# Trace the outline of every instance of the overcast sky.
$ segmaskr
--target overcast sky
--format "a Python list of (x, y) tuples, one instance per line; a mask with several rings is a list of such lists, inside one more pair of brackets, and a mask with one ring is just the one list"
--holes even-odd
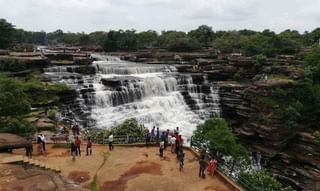
[(106, 31), (112, 29), (136, 29), (139, 31), (151, 29), (159, 31), (164, 30), (179, 30), (188, 31), (202, 24), (212, 26), (214, 30), (252, 29), (257, 30), (262, 30), (268, 28), (278, 32), (282, 31), (289, 28), (298, 30), (302, 32), (313, 29), (320, 26), (320, 0), (0, 0), (0, 18), (4, 18), (8, 21), (14, 24), (19, 28), (35, 31), (43, 30), (50, 32), (60, 28), (65, 31), (78, 32), (89, 32), (102, 30)]

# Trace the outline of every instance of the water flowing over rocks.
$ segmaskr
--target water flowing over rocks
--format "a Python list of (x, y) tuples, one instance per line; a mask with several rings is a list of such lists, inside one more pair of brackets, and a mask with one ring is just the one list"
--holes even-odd
[(132, 62), (122, 61), (115, 57), (99, 55), (91, 55), (97, 60), (89, 67), (94, 69), (95, 72), (86, 73), (77, 71), (78, 65), (58, 66), (49, 67), (45, 69), (46, 74), (51, 80), (56, 82), (65, 83), (74, 90), (77, 96), (73, 101), (71, 98), (65, 107), (64, 117), (69, 118), (73, 118), (85, 127), (109, 128), (114, 125), (120, 123), (128, 118), (135, 118), (149, 128), (154, 126), (158, 126), (162, 129), (172, 129), (178, 126), (182, 128), (182, 134), (188, 137), (192, 135), (192, 132), (200, 122), (209, 117), (220, 115), (219, 102), (219, 89), (215, 84), (208, 81), (206, 75), (200, 74), (184, 74), (178, 73), (176, 67), (162, 64), (140, 64)]

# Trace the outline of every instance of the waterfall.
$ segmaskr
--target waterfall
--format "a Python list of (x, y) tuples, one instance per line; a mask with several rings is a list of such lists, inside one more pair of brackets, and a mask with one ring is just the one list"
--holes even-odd
[(174, 66), (153, 64), (145, 64), (122, 61), (116, 57), (96, 54), (92, 55), (96, 60), (93, 64), (97, 70), (96, 75), (78, 75), (74, 69), (77, 66), (56, 66), (45, 69), (46, 74), (54, 81), (64, 83), (78, 91), (78, 101), (69, 107), (75, 107), (74, 112), (80, 111), (80, 116), (76, 119), (84, 121), (88, 120), (91, 122), (85, 124), (99, 128), (109, 128), (124, 121), (129, 118), (135, 118), (149, 128), (157, 126), (161, 129), (172, 129), (179, 126), (184, 136), (191, 136), (197, 125), (204, 120), (210, 117), (220, 115), (219, 96), (219, 89), (202, 74), (197, 76), (193, 74), (180, 74)]

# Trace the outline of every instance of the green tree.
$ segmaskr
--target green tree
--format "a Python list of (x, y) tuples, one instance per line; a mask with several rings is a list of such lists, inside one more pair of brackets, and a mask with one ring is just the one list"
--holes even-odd
[(141, 137), (145, 135), (146, 129), (143, 125), (138, 122), (135, 118), (131, 118), (126, 120), (122, 123), (111, 128), (111, 133), (116, 136), (124, 136), (128, 135)]
[(4, 49), (8, 48), (12, 45), (13, 41), (13, 37), (14, 27), (11, 23), (9, 23), (4, 19), (0, 19), (0, 49)]
[(194, 39), (199, 42), (203, 45), (205, 46), (209, 46), (211, 44), (215, 34), (211, 27), (210, 27), (206, 25), (202, 25), (195, 29), (196, 30), (191, 30), (188, 34), (189, 37)]
[(169, 44), (173, 41), (175, 41), (175, 40), (180, 38), (184, 38), (186, 37), (186, 33), (181, 31), (162, 31), (160, 36), (158, 37), (158, 41), (157, 43), (159, 47), (164, 48), (168, 48)]
[(138, 47), (141, 48), (151, 48), (156, 46), (157, 45), (157, 41), (158, 35), (156, 31), (149, 30), (147, 31), (138, 33), (137, 35)]
[(5, 123), (0, 123), (0, 132), (4, 133), (8, 133), (17, 134), (23, 136), (28, 136), (33, 135), (36, 131), (36, 130), (35, 126), (26, 121), (20, 117), (13, 117), (15, 118), (11, 118)]
[(207, 120), (202, 124), (198, 125), (194, 133), (194, 140), (200, 142), (204, 143), (208, 143), (208, 147), (211, 154), (215, 156), (217, 152), (221, 153), (225, 156), (232, 156), (235, 161), (240, 161), (249, 159), (244, 148), (244, 147), (237, 143), (236, 142), (236, 138), (229, 128), (227, 123), (224, 119), (220, 118), (213, 118)]
[(28, 97), (23, 90), (23, 88), (19, 82), (14, 80), (12, 80), (2, 75), (0, 75), (0, 116), (2, 117), (17, 116), (25, 114), (29, 112), (31, 107), (29, 102), (29, 98)]

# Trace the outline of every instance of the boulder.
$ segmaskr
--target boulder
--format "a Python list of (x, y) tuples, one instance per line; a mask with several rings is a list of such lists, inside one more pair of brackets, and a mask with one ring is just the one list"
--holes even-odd
[(21, 148), (26, 148), (24, 147), (30, 146), (30, 143), (24, 138), (14, 134), (6, 133), (0, 133), (0, 151), (4, 151)]

